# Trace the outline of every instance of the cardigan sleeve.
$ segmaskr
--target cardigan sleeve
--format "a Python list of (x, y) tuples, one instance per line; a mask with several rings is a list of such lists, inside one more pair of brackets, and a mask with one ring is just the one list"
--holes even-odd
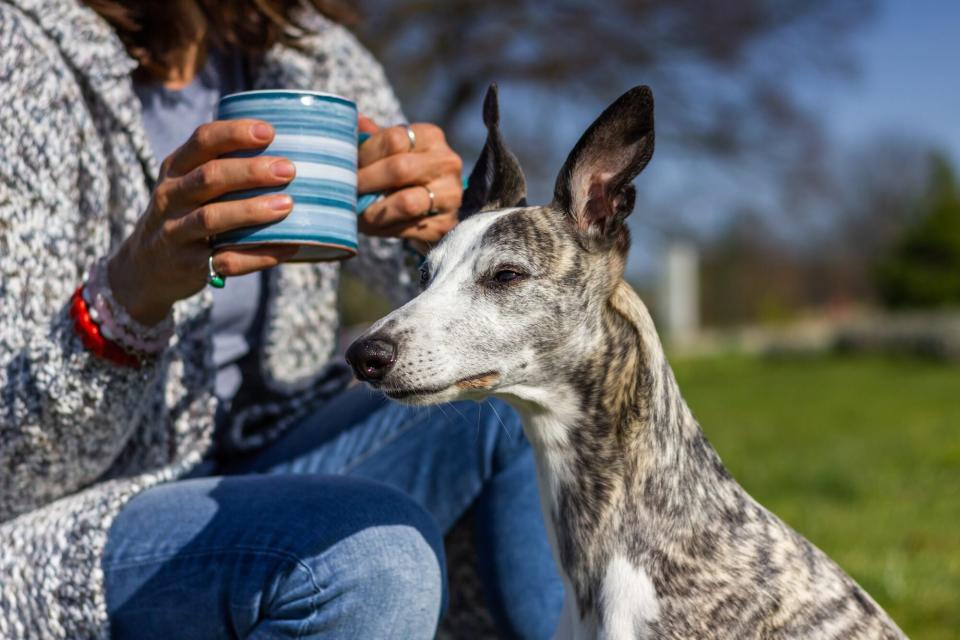
[(70, 297), (99, 253), (109, 245), (107, 214), (111, 184), (104, 171), (103, 153), (73, 76), (60, 60), (30, 39), (35, 32), (13, 12), (0, 6), (0, 319), (0, 522), (88, 486), (109, 467), (126, 442), (148, 388), (157, 382), (159, 368), (155, 363), (138, 370), (117, 366), (89, 354), (74, 333), (68, 310)]
[[(365, 47), (345, 28), (327, 22), (319, 34), (321, 55), (326, 57), (324, 63), (329, 69), (329, 91), (355, 99), (361, 114), (368, 116), (381, 126), (392, 126), (406, 121), (398, 99), (381, 65)], [(368, 236), (360, 233), (357, 257), (344, 263), (345, 268), (397, 305), (406, 302), (418, 293), (418, 279), (409, 253), (400, 239)]]

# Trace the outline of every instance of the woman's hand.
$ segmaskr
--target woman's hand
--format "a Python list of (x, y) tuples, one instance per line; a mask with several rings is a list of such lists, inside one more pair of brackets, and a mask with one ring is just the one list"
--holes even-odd
[[(360, 130), (373, 134), (360, 148), (358, 162), (358, 189), (359, 193), (382, 192), (387, 196), (370, 205), (359, 219), (359, 230), (368, 235), (397, 237), (411, 240), (423, 250), (435, 243), (457, 223), (456, 214), (460, 206), (462, 194), (461, 172), (463, 160), (447, 145), (443, 130), (432, 124), (411, 124), (417, 142), (412, 150), (406, 128), (401, 126), (380, 129), (368, 118), (360, 117)], [(433, 209), (438, 214), (430, 216), (431, 204), (428, 189), (434, 194)]]
[[(223, 154), (240, 150), (264, 148), (274, 139), (274, 129), (265, 122), (246, 119), (214, 122), (200, 126), (187, 142), (165, 159), (147, 210), (108, 265), (108, 276), (114, 296), (134, 319), (146, 325), (156, 324), (165, 317), (175, 302), (195, 294), (206, 285), (211, 236), (236, 228), (279, 221), (292, 210), (292, 199), (286, 194), (269, 194), (241, 200), (210, 203), (212, 199), (232, 191), (283, 185), (294, 177), (295, 167), (288, 159), (266, 156), (247, 158), (220, 158)], [(265, 247), (245, 249), (225, 249), (217, 252), (213, 259), (216, 270), (225, 276), (236, 276), (274, 266), (293, 255), (296, 248)]]

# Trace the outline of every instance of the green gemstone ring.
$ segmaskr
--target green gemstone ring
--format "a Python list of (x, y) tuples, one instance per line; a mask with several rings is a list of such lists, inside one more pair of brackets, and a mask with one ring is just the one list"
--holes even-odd
[(207, 281), (209, 285), (215, 288), (221, 289), (225, 287), (226, 278), (216, 271), (213, 264), (213, 255), (211, 254), (208, 259), (208, 277)]

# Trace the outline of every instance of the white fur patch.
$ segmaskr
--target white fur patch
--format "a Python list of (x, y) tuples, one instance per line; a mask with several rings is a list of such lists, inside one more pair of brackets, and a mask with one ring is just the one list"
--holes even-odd
[(429, 262), (434, 266), (443, 269), (454, 267), (462, 267), (469, 268), (472, 262), (470, 258), (476, 253), (479, 241), (487, 230), (500, 218), (513, 212), (517, 208), (512, 208), (474, 216), (457, 225), (447, 236), (441, 244), (429, 254)]
[(598, 636), (599, 640), (634, 640), (647, 637), (648, 624), (659, 616), (659, 605), (653, 583), (643, 569), (636, 567), (621, 555), (615, 555), (608, 564), (602, 587), (603, 618)]

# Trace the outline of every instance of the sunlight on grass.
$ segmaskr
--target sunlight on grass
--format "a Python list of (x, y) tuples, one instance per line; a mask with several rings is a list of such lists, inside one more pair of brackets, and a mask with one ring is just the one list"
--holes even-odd
[(923, 640), (954, 640), (960, 628), (960, 368), (930, 362), (871, 358), (828, 358), (783, 360), (731, 357), (674, 360), (674, 368), (686, 399), (731, 472), (752, 495), (829, 554), (884, 606), (911, 638)]

